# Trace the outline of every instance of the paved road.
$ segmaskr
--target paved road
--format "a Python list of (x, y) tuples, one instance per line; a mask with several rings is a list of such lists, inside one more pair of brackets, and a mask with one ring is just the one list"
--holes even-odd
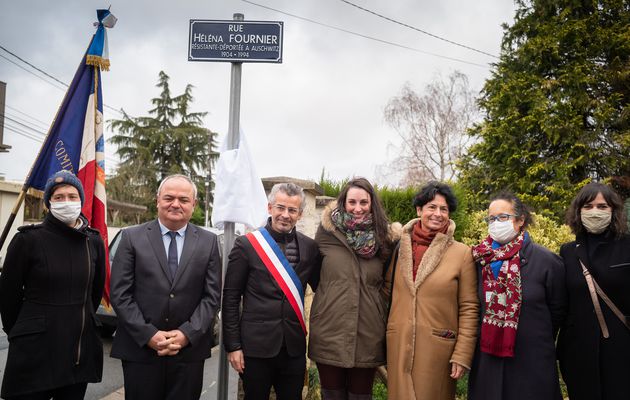
[[(124, 398), (120, 389), (123, 385), (123, 378), (121, 365), (120, 361), (110, 358), (109, 354), (111, 347), (111, 339), (103, 339), (104, 357), (103, 379), (100, 383), (88, 385), (85, 400), (97, 400), (105, 398), (108, 400), (116, 400)], [(201, 400), (215, 400), (217, 395), (217, 385), (219, 350), (216, 346), (212, 352), (212, 357), (206, 361), (204, 371), (204, 379)], [(0, 383), (1, 385), (8, 349), (8, 343), (5, 332), (0, 330)], [(228, 399), (232, 400), (237, 398), (237, 375), (230, 367), (228, 394)]]

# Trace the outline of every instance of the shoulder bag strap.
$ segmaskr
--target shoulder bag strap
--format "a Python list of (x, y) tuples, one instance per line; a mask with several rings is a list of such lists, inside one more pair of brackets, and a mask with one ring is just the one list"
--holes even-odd
[(582, 261), (580, 260), (581, 267), (586, 280), (595, 310), (602, 332), (604, 338), (609, 338), (609, 333), (601, 308), (598, 297), (597, 295), (599, 295), (613, 312), (629, 330), (630, 326), (627, 319), (615, 304), (610, 299), (596, 282)]
[(630, 328), (630, 324), (628, 321), (628, 319), (621, 311), (612, 301), (605, 293), (593, 278), (593, 283), (597, 292), (599, 295), (613, 312), (621, 321), (629, 330)]

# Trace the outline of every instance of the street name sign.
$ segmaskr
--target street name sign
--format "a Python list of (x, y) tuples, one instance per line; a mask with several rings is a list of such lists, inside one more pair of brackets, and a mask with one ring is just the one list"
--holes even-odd
[(190, 20), (189, 33), (189, 42), (188, 61), (195, 61), (252, 62), (282, 63), (282, 52), (283, 22), (279, 21), (195, 20)]

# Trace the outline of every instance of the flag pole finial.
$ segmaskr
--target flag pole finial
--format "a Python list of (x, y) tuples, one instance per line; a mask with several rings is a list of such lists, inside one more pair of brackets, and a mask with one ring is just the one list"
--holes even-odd
[(113, 28), (117, 22), (117, 18), (110, 12), (111, 4), (109, 9), (98, 9), (97, 12), (98, 22), (94, 23), (97, 29), (86, 55), (86, 64), (94, 66), (106, 71), (109, 70), (110, 64), (108, 53), (107, 33), (105, 28)]

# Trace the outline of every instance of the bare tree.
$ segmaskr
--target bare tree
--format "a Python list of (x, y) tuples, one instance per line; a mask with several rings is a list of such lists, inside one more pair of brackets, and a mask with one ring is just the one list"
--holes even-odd
[(384, 114), (385, 121), (396, 130), (402, 139), (402, 144), (400, 154), (396, 161), (398, 168), (405, 169), (404, 183), (416, 183), (432, 179), (443, 181), (453, 179), (456, 175), (455, 164), (469, 145), (471, 138), (466, 132), (478, 115), (474, 92), (470, 89), (467, 76), (455, 70), (446, 81), (439, 76), (431, 83), (426, 86), (423, 94), (418, 94), (406, 83), (398, 96), (391, 98), (385, 107)]

